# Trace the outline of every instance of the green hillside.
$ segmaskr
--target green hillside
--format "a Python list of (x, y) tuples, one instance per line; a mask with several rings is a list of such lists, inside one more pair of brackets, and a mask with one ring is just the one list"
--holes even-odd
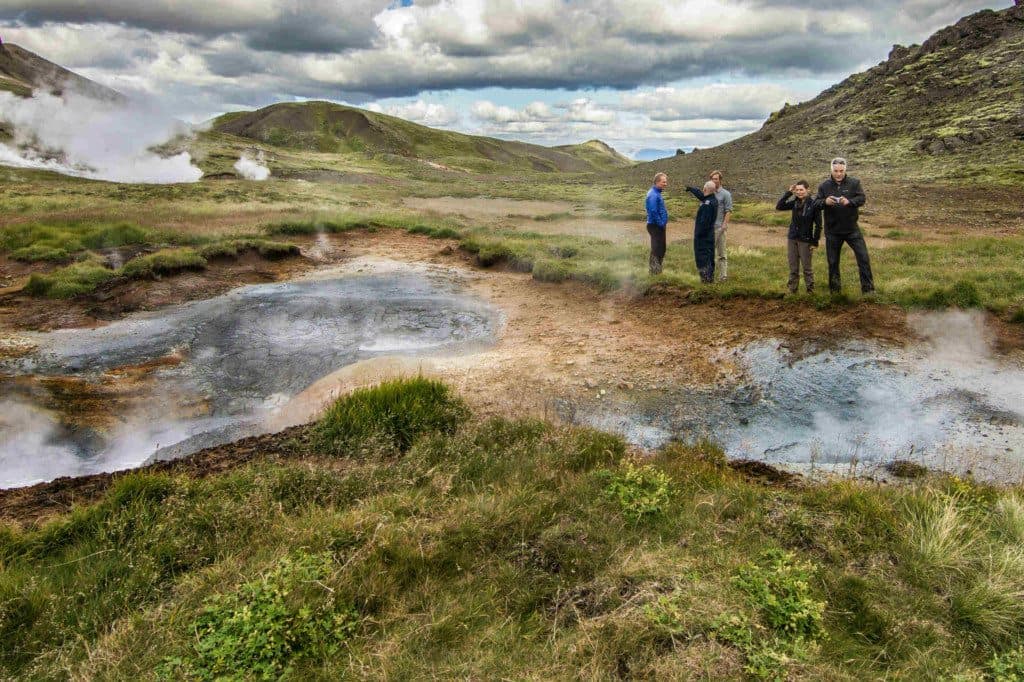
[(118, 101), (124, 99), (121, 94), (49, 61), (38, 55), (15, 44), (5, 43), (0, 51), (0, 91), (7, 91), (23, 97), (31, 96), (33, 89), (44, 88), (55, 94), (60, 94), (66, 90), (70, 89), (93, 98)]
[(276, 103), (257, 111), (228, 113), (215, 119), (212, 125), (214, 131), (238, 136), (281, 147), (329, 153), (361, 153), (412, 158), (453, 168), (481, 171), (593, 172), (625, 167), (630, 161), (599, 141), (553, 148), (435, 129), (383, 114), (326, 102)]
[(960, 186), (982, 184), (1003, 193), (1017, 191), (1024, 185), (1024, 35), (1024, 6), (1015, 6), (1001, 11), (983, 10), (939, 31), (921, 45), (894, 47), (887, 60), (828, 89), (814, 99), (773, 113), (759, 131), (717, 147), (634, 167), (622, 176), (634, 182), (646, 182), (657, 168), (691, 183), (713, 168), (723, 168), (733, 185), (749, 193), (771, 196), (798, 176), (825, 177), (829, 158), (840, 154), (851, 159), (851, 173), (879, 182), (939, 182)]

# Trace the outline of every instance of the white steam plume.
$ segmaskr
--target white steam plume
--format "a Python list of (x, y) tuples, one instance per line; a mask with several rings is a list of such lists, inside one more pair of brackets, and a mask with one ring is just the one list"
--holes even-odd
[(150, 149), (191, 131), (187, 126), (154, 109), (136, 103), (128, 104), (99, 100), (71, 91), (59, 97), (40, 91), (30, 98), (20, 98), (10, 93), (0, 92), (0, 119), (10, 124), (14, 131), (13, 145), (0, 143), (0, 164), (51, 170), (71, 175), (109, 181), (158, 184), (198, 181), (204, 173), (192, 163), (190, 155), (184, 152), (168, 157), (159, 156)]
[(245, 179), (256, 181), (263, 181), (267, 179), (271, 173), (270, 169), (266, 166), (263, 152), (260, 150), (254, 158), (244, 152), (234, 165), (234, 169)]

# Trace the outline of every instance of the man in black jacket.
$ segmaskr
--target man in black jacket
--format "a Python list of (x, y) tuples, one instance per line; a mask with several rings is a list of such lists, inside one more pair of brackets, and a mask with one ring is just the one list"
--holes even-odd
[(824, 230), (826, 241), (826, 255), (829, 273), (829, 288), (834, 293), (841, 292), (841, 278), (839, 265), (840, 253), (843, 243), (849, 244), (857, 261), (862, 293), (869, 294), (874, 292), (873, 278), (866, 244), (858, 225), (859, 208), (867, 202), (859, 180), (846, 175), (847, 164), (844, 158), (834, 158), (831, 163), (831, 175), (819, 187), (816, 199), (824, 208)]

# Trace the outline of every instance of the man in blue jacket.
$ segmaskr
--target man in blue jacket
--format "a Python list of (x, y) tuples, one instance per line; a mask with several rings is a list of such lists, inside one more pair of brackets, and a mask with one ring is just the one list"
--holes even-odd
[(666, 229), (669, 218), (667, 210), (662, 194), (668, 183), (668, 179), (665, 173), (659, 172), (655, 176), (653, 185), (647, 194), (645, 204), (647, 216), (647, 230), (650, 236), (651, 244), (649, 263), (649, 272), (653, 275), (661, 274), (666, 250)]

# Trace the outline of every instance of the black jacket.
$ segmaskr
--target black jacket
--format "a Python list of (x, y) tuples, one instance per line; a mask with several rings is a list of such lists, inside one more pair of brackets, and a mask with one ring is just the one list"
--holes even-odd
[[(846, 176), (841, 183), (837, 183), (831, 176), (820, 185), (815, 199), (820, 202), (824, 211), (824, 227), (826, 235), (830, 234), (852, 234), (859, 231), (858, 222), (859, 208), (865, 205), (866, 197), (857, 178)], [(852, 203), (848, 206), (837, 205), (829, 207), (824, 202), (830, 196), (844, 196)]]
[(792, 216), (787, 239), (796, 240), (818, 246), (822, 229), (821, 204), (815, 199), (809, 196), (800, 204), (791, 192), (787, 191), (777, 203), (776, 210), (782, 211), (791, 210)]
[(702, 190), (694, 187), (687, 187), (687, 189), (700, 203), (695, 219), (695, 236), (710, 234), (713, 239), (718, 202), (714, 194), (705, 196)]

